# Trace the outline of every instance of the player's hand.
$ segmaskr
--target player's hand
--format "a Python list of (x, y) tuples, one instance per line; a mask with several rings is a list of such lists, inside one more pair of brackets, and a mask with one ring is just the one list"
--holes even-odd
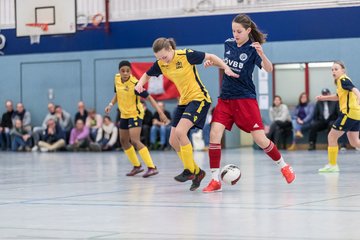
[(323, 101), (324, 100), (322, 95), (319, 95), (314, 98), (318, 101)]
[(230, 68), (226, 68), (224, 71), (226, 75), (231, 76), (229, 77), (239, 78), (240, 75), (233, 72)]
[(135, 90), (139, 93), (141, 93), (146, 90), (145, 89), (144, 87), (139, 85), (138, 83), (135, 87)]
[(260, 43), (258, 42), (254, 42), (250, 45), (253, 47), (254, 47), (257, 52), (259, 56), (262, 56), (264, 53), (263, 49)]
[(106, 114), (110, 113), (112, 107), (113, 106), (109, 105), (105, 107), (105, 112)]
[(159, 116), (162, 123), (167, 124), (168, 124), (170, 120), (168, 119), (164, 113), (159, 113)]
[(212, 61), (208, 60), (207, 59), (204, 63), (204, 67), (206, 68), (214, 65), (214, 63)]

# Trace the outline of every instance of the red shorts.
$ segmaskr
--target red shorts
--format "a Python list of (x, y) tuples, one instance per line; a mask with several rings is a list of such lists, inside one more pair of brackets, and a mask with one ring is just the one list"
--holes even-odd
[(216, 106), (214, 110), (212, 118), (212, 122), (216, 122), (220, 123), (224, 125), (226, 129), (230, 131), (234, 123), (242, 130), (249, 133), (249, 132), (257, 130), (262, 130), (264, 129), (260, 112), (257, 101), (256, 99), (238, 99), (224, 100), (219, 98)]

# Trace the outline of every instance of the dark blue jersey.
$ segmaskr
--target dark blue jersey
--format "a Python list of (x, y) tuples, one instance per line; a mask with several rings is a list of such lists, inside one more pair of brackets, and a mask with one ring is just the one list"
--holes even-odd
[(225, 74), (223, 76), (222, 86), (220, 96), (223, 99), (256, 98), (256, 92), (252, 77), (255, 65), (261, 68), (261, 64), (262, 60), (255, 50), (256, 49), (251, 46), (252, 42), (250, 40), (240, 47), (237, 46), (235, 39), (231, 38), (225, 41), (225, 45), (224, 60), (226, 64), (230, 67), (232, 71), (240, 75), (239, 78), (230, 77)]

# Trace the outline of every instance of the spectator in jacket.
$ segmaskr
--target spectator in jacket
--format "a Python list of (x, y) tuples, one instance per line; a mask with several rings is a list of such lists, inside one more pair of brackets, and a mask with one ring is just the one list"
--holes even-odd
[(60, 125), (56, 122), (54, 118), (50, 118), (47, 122), (47, 127), (38, 144), (41, 152), (46, 152), (50, 151), (52, 152), (58, 150), (62, 148), (66, 145), (65, 138), (65, 132)]
[(61, 106), (57, 105), (55, 108), (55, 113), (56, 119), (61, 128), (64, 130), (66, 135), (65, 140), (66, 141), (69, 139), (70, 133), (73, 126), (72, 120), (70, 114), (64, 110), (63, 110)]
[(23, 105), (23, 103), (17, 103), (16, 107), (16, 111), (14, 113), (12, 117), (13, 123), (13, 125), (15, 125), (15, 121), (16, 119), (20, 119), (22, 121), (22, 125), (24, 129), (26, 129), (29, 133), (32, 129), (31, 124), (31, 116), (30, 112), (25, 109)]
[(13, 105), (12, 101), (8, 100), (5, 103), (6, 111), (2, 116), (0, 126), (0, 145), (3, 150), (11, 150), (11, 141), (10, 132), (13, 126), (12, 119), (12, 115), (14, 114)]
[(86, 109), (85, 105), (83, 101), (79, 101), (78, 104), (78, 111), (75, 115), (75, 119), (74, 122), (76, 123), (78, 119), (82, 119), (85, 124), (88, 115), (88, 111)]
[(103, 120), (101, 115), (96, 113), (96, 110), (94, 109), (90, 109), (88, 113), (88, 117), (87, 117), (85, 125), (90, 129), (90, 139), (95, 142), (98, 129), (100, 129), (102, 125)]
[(12, 131), (11, 129), (12, 144), (12, 148), (11, 146), (12, 151), (31, 151), (31, 143), (32, 145), (31, 138), (31, 132), (27, 130), (27, 129), (23, 127), (23, 121), (21, 121), (21, 119), (16, 118), (13, 120), (14, 124)]
[(96, 142), (90, 144), (90, 150), (95, 151), (105, 151), (114, 149), (114, 144), (115, 146), (118, 136), (118, 130), (114, 123), (112, 122), (110, 117), (108, 116), (104, 116), (103, 120), (103, 124), (101, 128), (100, 129), (99, 128), (97, 133)]

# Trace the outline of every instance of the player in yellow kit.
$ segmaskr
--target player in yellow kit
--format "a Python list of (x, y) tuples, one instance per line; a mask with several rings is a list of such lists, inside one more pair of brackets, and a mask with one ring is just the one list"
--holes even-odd
[(328, 135), (328, 159), (329, 163), (324, 167), (318, 170), (320, 172), (326, 173), (331, 172), (339, 172), (339, 168), (337, 164), (338, 148), (338, 139), (346, 132), (350, 144), (354, 147), (359, 148), (360, 146), (359, 134), (360, 124), (360, 92), (354, 85), (351, 80), (346, 74), (345, 65), (339, 61), (335, 61), (332, 67), (332, 74), (335, 80), (337, 94), (324, 96), (322, 95), (315, 97), (321, 101), (339, 101), (340, 110), (341, 112), (338, 118), (334, 123), (331, 130)]
[(121, 61), (119, 64), (119, 73), (115, 74), (114, 87), (115, 94), (108, 106), (105, 108), (105, 112), (109, 113), (113, 105), (117, 102), (120, 113), (120, 141), (125, 153), (132, 164), (133, 168), (126, 176), (133, 176), (143, 171), (141, 164), (137, 157), (135, 149), (136, 149), (148, 168), (147, 172), (143, 176), (144, 178), (158, 174), (158, 171), (152, 160), (151, 156), (148, 149), (140, 140), (142, 122), (144, 115), (144, 111), (142, 103), (140, 101), (140, 97), (147, 98), (159, 114), (161, 121), (165, 122), (169, 121), (154, 99), (145, 91), (141, 93), (136, 92), (135, 87), (138, 81), (131, 73), (131, 65), (129, 61)]
[(140, 79), (136, 87), (137, 92), (144, 91), (143, 85), (149, 80), (151, 76), (158, 76), (162, 74), (175, 84), (180, 94), (179, 102), (175, 114), (173, 117), (169, 143), (175, 150), (182, 161), (184, 166), (184, 171), (179, 175), (175, 177), (175, 180), (181, 182), (192, 180), (191, 191), (196, 190), (200, 185), (201, 180), (205, 177), (205, 172), (198, 167), (193, 158), (193, 149), (190, 141), (187, 135), (189, 130), (194, 127), (203, 128), (206, 118), (208, 110), (211, 104), (211, 99), (208, 92), (202, 82), (195, 65), (201, 64), (205, 60), (209, 60), (215, 63), (224, 69), (226, 74), (233, 76), (237, 76), (221, 59), (214, 55), (189, 49), (176, 50), (176, 45), (174, 39), (158, 38), (153, 42), (153, 50), (157, 60), (153, 65)]

